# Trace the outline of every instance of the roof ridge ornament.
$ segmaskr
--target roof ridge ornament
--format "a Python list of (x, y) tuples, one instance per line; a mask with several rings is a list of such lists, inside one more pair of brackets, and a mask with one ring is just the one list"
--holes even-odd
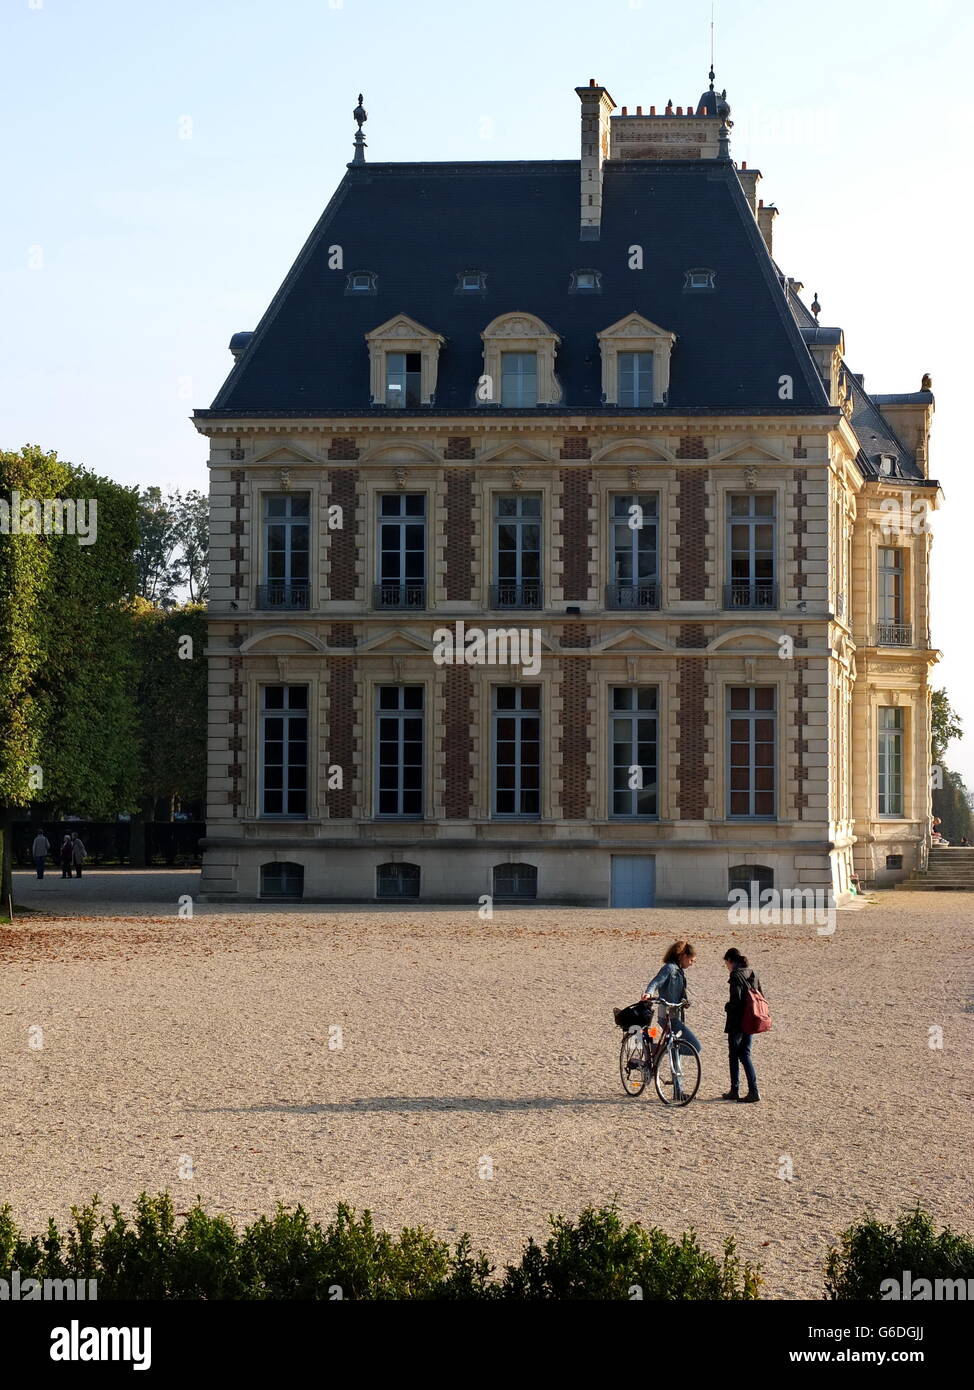
[(354, 150), (353, 163), (358, 164), (365, 163), (365, 150), (367, 146), (362, 127), (369, 116), (363, 106), (363, 95), (361, 92), (358, 96), (358, 104), (353, 113), (353, 118), (359, 126), (354, 139)]

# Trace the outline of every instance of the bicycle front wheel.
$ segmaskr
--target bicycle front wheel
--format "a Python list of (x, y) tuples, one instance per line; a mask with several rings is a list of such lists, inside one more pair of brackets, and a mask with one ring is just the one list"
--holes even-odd
[(623, 1088), (627, 1095), (638, 1096), (645, 1089), (646, 1077), (642, 1064), (642, 1052), (643, 1048), (641, 1034), (637, 1033), (626, 1033), (623, 1037), (620, 1052), (620, 1072)]
[(694, 1099), (700, 1083), (701, 1069), (699, 1052), (685, 1038), (672, 1039), (659, 1059), (654, 1072), (654, 1082), (658, 1096), (665, 1105), (672, 1107), (680, 1107), (688, 1104)]

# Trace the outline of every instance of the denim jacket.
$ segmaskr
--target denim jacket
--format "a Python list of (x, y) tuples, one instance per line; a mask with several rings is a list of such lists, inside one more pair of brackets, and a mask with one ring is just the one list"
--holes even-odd
[(658, 994), (661, 1000), (676, 1005), (682, 1001), (686, 992), (686, 978), (685, 973), (676, 963), (666, 963), (654, 978), (647, 984), (645, 992), (648, 995)]

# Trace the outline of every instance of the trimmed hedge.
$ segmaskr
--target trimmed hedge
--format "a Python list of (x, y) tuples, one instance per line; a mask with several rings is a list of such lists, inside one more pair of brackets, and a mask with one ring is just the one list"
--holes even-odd
[(530, 1238), (519, 1261), (498, 1277), (484, 1253), (472, 1251), (466, 1234), (452, 1247), (422, 1227), (401, 1229), (397, 1237), (375, 1229), (370, 1215), (340, 1204), (335, 1219), (325, 1226), (311, 1222), (304, 1209), (279, 1206), (273, 1217), (262, 1217), (239, 1233), (228, 1218), (208, 1215), (198, 1203), (178, 1221), (169, 1193), (140, 1195), (131, 1221), (114, 1205), (109, 1216), (99, 1215), (99, 1200), (72, 1209), (72, 1224), (63, 1232), (50, 1220), (45, 1237), (23, 1237), (11, 1219), (9, 1205), (0, 1209), (0, 1276), (18, 1268), (22, 1279), (96, 1279), (98, 1301), (115, 1299), (514, 1300), (606, 1300), (757, 1299), (760, 1274), (735, 1256), (733, 1241), (726, 1241), (720, 1260), (700, 1248), (693, 1231), (674, 1241), (659, 1229), (623, 1223), (615, 1206), (585, 1209), (576, 1221), (551, 1217), (552, 1234), (542, 1247)]
[[(208, 1215), (198, 1203), (178, 1219), (169, 1193), (139, 1196), (131, 1220), (116, 1206), (102, 1215), (98, 1198), (72, 1210), (72, 1222), (63, 1232), (50, 1220), (45, 1235), (25, 1237), (12, 1221), (9, 1206), (0, 1207), (0, 1277), (9, 1279), (16, 1268), (24, 1279), (95, 1279), (100, 1300), (557, 1300), (757, 1300), (761, 1281), (759, 1269), (737, 1258), (733, 1240), (726, 1240), (720, 1258), (701, 1248), (693, 1230), (674, 1240), (661, 1230), (623, 1221), (615, 1204), (585, 1208), (576, 1220), (551, 1216), (551, 1234), (542, 1245), (529, 1237), (518, 1260), (498, 1274), (483, 1252), (474, 1252), (466, 1234), (453, 1247), (422, 1227), (405, 1227), (396, 1235), (376, 1229), (369, 1211), (359, 1213), (342, 1203), (328, 1225), (312, 1222), (303, 1207), (282, 1207), (238, 1231), (228, 1217)], [(928, 1215), (919, 1207), (887, 1225), (868, 1213), (844, 1231), (826, 1259), (826, 1299), (880, 1301), (884, 1280), (943, 1280), (974, 1279), (974, 1240), (945, 1228), (938, 1233)]]
[(839, 1246), (830, 1250), (826, 1266), (826, 1297), (835, 1300), (883, 1300), (883, 1281), (892, 1280), (901, 1286), (907, 1271), (914, 1285), (917, 1280), (974, 1279), (974, 1241), (946, 1227), (937, 1233), (929, 1216), (919, 1206), (892, 1224), (883, 1223), (870, 1213), (841, 1233)]

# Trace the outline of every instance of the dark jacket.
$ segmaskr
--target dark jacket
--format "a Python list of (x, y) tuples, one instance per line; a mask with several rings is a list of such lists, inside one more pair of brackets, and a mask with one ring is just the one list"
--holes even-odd
[(727, 1016), (724, 1031), (729, 1034), (741, 1032), (741, 1023), (747, 996), (748, 987), (756, 989), (767, 998), (756, 972), (751, 968), (736, 967), (729, 975), (729, 1001), (724, 1005)]

